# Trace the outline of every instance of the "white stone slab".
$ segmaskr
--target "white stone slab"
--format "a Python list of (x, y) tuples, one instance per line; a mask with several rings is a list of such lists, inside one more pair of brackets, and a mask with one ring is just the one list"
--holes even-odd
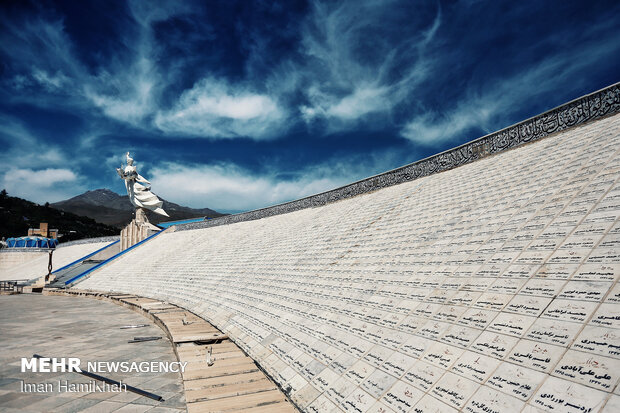
[(487, 331), (493, 331), (512, 336), (518, 337), (522, 337), (536, 319), (535, 317), (520, 314), (500, 313), (487, 327)]
[(593, 316), (590, 322), (592, 324), (604, 327), (609, 327), (617, 329), (620, 328), (620, 306), (614, 303), (604, 303), (599, 306), (597, 310)]
[(604, 300), (605, 303), (611, 303), (620, 304), (620, 283), (615, 283), (608, 293)]
[(598, 303), (572, 300), (555, 299), (547, 308), (542, 315), (542, 317), (561, 320), (577, 322), (583, 322), (587, 320), (597, 307)]
[(525, 403), (514, 397), (512, 397), (498, 391), (482, 385), (471, 398), (463, 411), (471, 413), (490, 413), (513, 412), (518, 412), (524, 407)]
[(376, 398), (378, 398), (389, 388), (397, 381), (397, 378), (391, 375), (380, 370), (376, 370), (364, 381), (360, 387), (369, 393)]
[(562, 356), (566, 348), (545, 343), (523, 339), (517, 344), (508, 355), (507, 360), (512, 362), (532, 369), (545, 372), (549, 372)]
[(357, 388), (343, 401), (341, 405), (345, 412), (364, 412), (368, 410), (376, 401), (376, 399), (363, 390), (359, 388)]
[(455, 346), (465, 348), (469, 347), (474, 340), (481, 334), (480, 330), (475, 328), (464, 326), (455, 325), (451, 325), (441, 338), (440, 341), (448, 343)]
[(487, 355), (500, 359), (502, 359), (506, 356), (519, 340), (518, 338), (509, 336), (502, 334), (489, 331), (484, 331), (478, 338), (470, 348), (481, 353)]
[(421, 359), (441, 368), (446, 369), (450, 368), (453, 363), (461, 356), (464, 350), (455, 346), (447, 344), (434, 343), (433, 345), (428, 348), (421, 358)]
[(396, 413), (395, 411), (390, 408), (384, 403), (380, 401), (377, 401), (370, 409), (365, 412), (368, 413)]
[(423, 337), (417, 336), (413, 336), (403, 345), (402, 350), (408, 355), (415, 358), (419, 358), (424, 354), (426, 350), (436, 343), (432, 340)]
[(609, 392), (615, 387), (620, 377), (620, 360), (573, 350), (568, 350), (562, 359), (558, 362), (556, 367), (553, 372), (553, 375), (583, 384), (590, 387)]
[(601, 327), (593, 325), (586, 325), (572, 345), (572, 348), (591, 353), (612, 357), (618, 359), (620, 358), (620, 330), (607, 327)]
[(505, 312), (512, 312), (532, 316), (539, 316), (552, 300), (550, 297), (544, 297), (524, 295), (519, 294), (514, 297), (504, 309)]
[(344, 376), (355, 384), (359, 385), (372, 373), (377, 369), (370, 364), (364, 361), (360, 360), (353, 365), (345, 374)]
[(561, 280), (570, 278), (572, 274), (576, 271), (579, 266), (578, 264), (566, 264), (562, 263), (556, 264), (551, 264), (547, 263), (539, 268), (534, 275), (535, 278), (543, 278)]
[(538, 318), (529, 329), (525, 335), (526, 338), (551, 344), (563, 346), (568, 346), (573, 340), (577, 333), (578, 334), (582, 327), (581, 323), (562, 321), (542, 318)]
[(451, 371), (464, 377), (476, 382), (483, 383), (487, 378), (497, 367), (501, 362), (494, 358), (489, 357), (470, 351), (465, 351), (452, 366)]
[(458, 409), (462, 408), (477, 389), (478, 385), (477, 383), (452, 373), (447, 372), (430, 391), (430, 394), (447, 404)]
[(597, 302), (602, 300), (602, 299), (613, 284), (611, 282), (597, 281), (573, 281), (571, 280), (566, 283), (558, 295), (558, 298), (588, 301), (593, 301)]
[(319, 390), (323, 392), (336, 383), (340, 379), (341, 375), (329, 368), (327, 368), (322, 371), (312, 380), (311, 384)]
[(580, 280), (578, 279), (591, 280), (599, 280), (601, 281), (605, 280), (609, 281), (614, 280), (620, 271), (620, 268), (612, 262), (605, 262), (603, 254), (596, 254), (588, 259), (586, 263), (581, 266), (578, 271), (574, 274), (573, 279)]
[(402, 377), (416, 362), (417, 358), (411, 357), (402, 353), (398, 352), (394, 352), (383, 364), (380, 368), (396, 377)]
[(357, 387), (354, 383), (343, 377), (342, 377), (328, 387), (328, 389), (324, 393), (331, 401), (340, 406), (346, 399)]
[(446, 370), (442, 368), (424, 361), (417, 361), (412, 367), (404, 376), (403, 380), (411, 384), (415, 387), (424, 391), (428, 391), (441, 377)]
[(410, 412), (420, 399), (424, 396), (424, 392), (403, 381), (397, 381), (385, 394), (381, 399), (385, 404), (391, 407), (394, 411), (402, 413)]
[(552, 412), (566, 412), (575, 413), (588, 411), (591, 412), (597, 412), (603, 405), (607, 394), (603, 392), (575, 383), (562, 379), (554, 377), (549, 377), (543, 384), (533, 397), (529, 404)]
[(459, 411), (452, 407), (451, 407), (435, 398), (430, 395), (425, 395), (415, 406), (412, 412), (417, 413), (455, 413)]
[(546, 297), (555, 297), (558, 293), (566, 283), (566, 281), (562, 280), (549, 279), (545, 278), (533, 278), (528, 281), (519, 292), (519, 294), (524, 295), (528, 295)]
[(521, 366), (506, 362), (503, 362), (493, 373), (486, 383), (486, 385), (505, 393), (525, 401), (530, 398), (538, 386), (547, 376), (543, 373)]

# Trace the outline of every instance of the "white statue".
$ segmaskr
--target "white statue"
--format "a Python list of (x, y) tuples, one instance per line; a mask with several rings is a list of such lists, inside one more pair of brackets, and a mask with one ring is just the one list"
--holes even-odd
[(123, 167), (121, 163), (121, 168), (117, 168), (116, 170), (120, 177), (124, 180), (130, 202), (140, 211), (140, 208), (148, 209), (158, 214), (168, 217), (170, 216), (162, 209), (163, 200), (162, 202), (157, 196), (150, 191), (150, 182), (140, 175), (137, 172), (136, 166), (133, 165), (133, 160), (127, 151), (126, 156), (127, 165)]

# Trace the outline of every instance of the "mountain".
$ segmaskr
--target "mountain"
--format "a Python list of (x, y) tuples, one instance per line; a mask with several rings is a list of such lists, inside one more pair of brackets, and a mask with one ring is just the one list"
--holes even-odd
[(44, 206), (16, 197), (11, 197), (3, 190), (0, 194), (0, 238), (26, 236), (29, 228), (39, 228), (40, 222), (47, 222), (50, 228), (59, 229), (59, 241), (64, 242), (72, 240), (95, 237), (119, 235), (118, 228), (95, 222), (92, 218), (77, 215), (50, 207), (48, 203)]
[[(128, 224), (133, 218), (135, 208), (130, 202), (127, 195), (122, 196), (108, 189), (96, 189), (98, 190), (88, 191), (82, 194), (67, 200), (57, 202), (50, 205), (54, 208), (80, 215), (84, 215), (92, 218), (96, 221), (105, 224), (121, 228)], [(204, 217), (214, 218), (224, 215), (208, 208), (196, 209), (182, 206), (163, 199), (163, 208), (170, 216), (169, 218), (147, 211), (148, 220), (155, 224), (162, 222)]]

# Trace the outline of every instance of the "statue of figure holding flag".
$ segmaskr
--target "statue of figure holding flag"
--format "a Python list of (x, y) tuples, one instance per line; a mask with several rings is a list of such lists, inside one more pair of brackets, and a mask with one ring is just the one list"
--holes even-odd
[(145, 217), (144, 212), (140, 209), (147, 209), (164, 216), (170, 216), (163, 210), (162, 206), (163, 202), (150, 190), (150, 182), (138, 173), (134, 161), (130, 156), (128, 151), (126, 157), (127, 166), (121, 164), (121, 168), (117, 168), (116, 170), (120, 178), (124, 180), (130, 202), (136, 207), (136, 219), (141, 215)]

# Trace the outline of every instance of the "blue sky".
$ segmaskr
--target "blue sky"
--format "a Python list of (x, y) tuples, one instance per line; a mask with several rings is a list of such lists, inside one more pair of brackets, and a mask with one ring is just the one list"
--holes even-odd
[(301, 1), (52, 1), (4, 1), (0, 7), (0, 186), (11, 194), (41, 203), (58, 201), (102, 186), (124, 194), (124, 187), (115, 172), (129, 149), (141, 173), (152, 182), (154, 192), (175, 203), (230, 212), (259, 208), (323, 191), (406, 164), (489, 133), (620, 80), (620, 3), (616, 1), (361, 1), (339, 2)]

